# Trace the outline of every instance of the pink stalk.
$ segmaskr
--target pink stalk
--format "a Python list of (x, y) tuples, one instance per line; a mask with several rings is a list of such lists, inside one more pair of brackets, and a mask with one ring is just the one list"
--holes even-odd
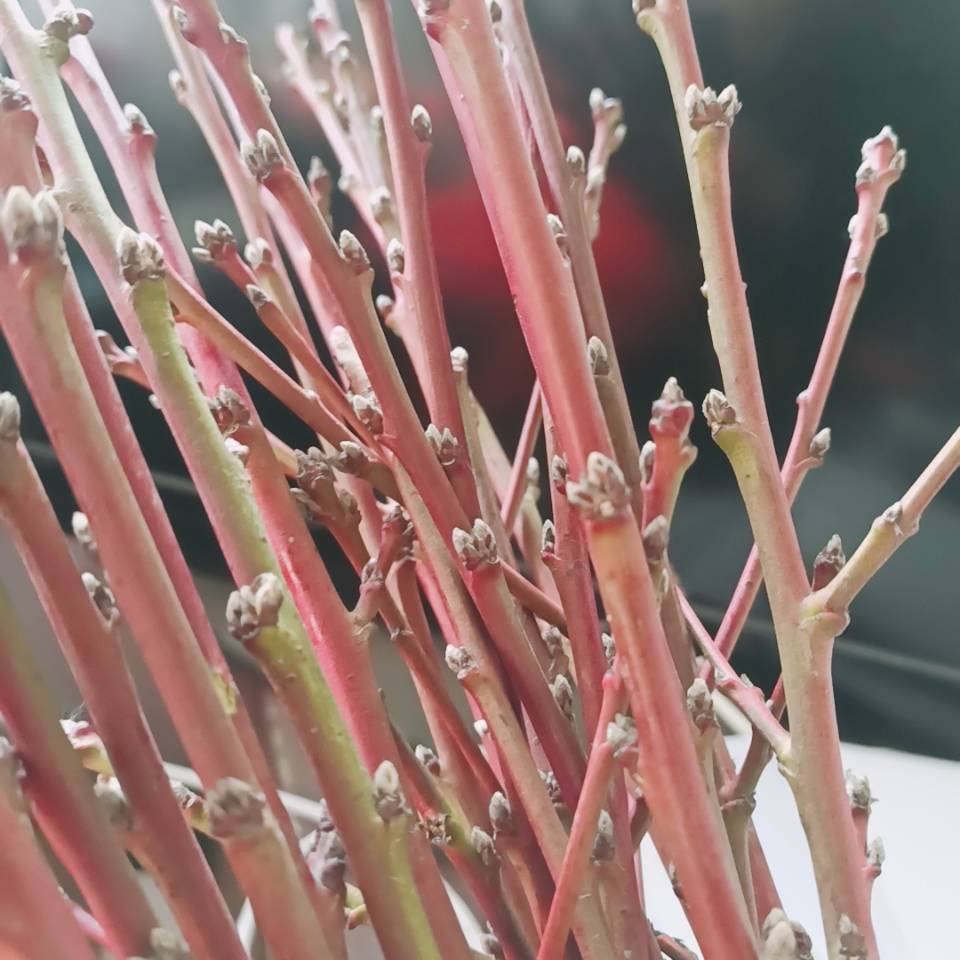
[[(856, 178), (857, 211), (850, 223), (851, 240), (834, 302), (809, 384), (797, 397), (798, 413), (789, 448), (781, 468), (781, 475), (789, 502), (793, 502), (808, 469), (819, 464), (829, 444), (829, 431), (822, 438), (818, 432), (830, 389), (835, 378), (843, 348), (865, 286), (867, 272), (878, 240), (888, 229), (882, 209), (888, 190), (898, 178), (903, 168), (903, 151), (898, 151), (896, 137), (887, 127), (878, 135), (864, 143), (863, 161)], [(762, 578), (757, 550), (753, 548), (717, 634), (717, 642), (723, 652), (729, 655), (737, 641), (754, 603)]]
[[(756, 951), (718, 812), (701, 790), (701, 775), (647, 570), (630, 567), (626, 558), (644, 555), (639, 530), (623, 509), (630, 497), (621, 473), (608, 458), (612, 448), (582, 345), (585, 339), (572, 284), (547, 225), (532, 169), (522, 161), (523, 143), (509, 100), (486, 11), (478, 0), (463, 0), (449, 9), (427, 14), (426, 25), (466, 143), (516, 301), (518, 313), (544, 395), (575, 477), (586, 467), (580, 500), (596, 502), (597, 514), (587, 518), (587, 536), (600, 587), (629, 672), (644, 764), (644, 781), (662, 849), (676, 867), (691, 907), (698, 939), (711, 956), (740, 960)], [(682, 808), (685, 814), (683, 823), (674, 814)]]
[(403, 286), (405, 305), (412, 323), (410, 335), (420, 343), (422, 351), (421, 383), (432, 421), (441, 429), (447, 426), (460, 441), (459, 452), (447, 469), (459, 499), (469, 516), (479, 514), (477, 495), (465, 456), (464, 428), (450, 361), (451, 346), (442, 307), (427, 206), (424, 174), (426, 162), (429, 118), (412, 117), (407, 102), (392, 25), (389, 4), (384, 0), (359, 0), (356, 4), (379, 97), (392, 171), (393, 187), (404, 252)]
[(528, 484), (527, 474), (528, 464), (536, 444), (542, 422), (541, 393), (536, 381), (532, 389), (513, 461), (509, 483), (501, 507), (501, 518), (504, 526), (508, 532), (513, 531)]
[(4, 905), (0, 912), (0, 953), (10, 953), (12, 957), (68, 957), (72, 960), (95, 960), (94, 953), (84, 936), (46, 863), (33, 841), (28, 822), (18, 809), (19, 801), (9, 788), (0, 790), (0, 834), (5, 839), (0, 846), (0, 871), (4, 877)]
[(789, 751), (790, 737), (768, 706), (761, 690), (744, 682), (735, 671), (706, 629), (686, 598), (680, 595), (679, 600), (683, 613), (704, 656), (713, 669), (717, 687), (741, 712), (767, 741), (779, 757)]
[[(428, 504), (442, 530), (467, 527), (466, 517), (441, 467), (426, 442), (369, 300), (370, 264), (355, 238), (344, 237), (344, 252), (338, 252), (296, 169), (290, 164), (289, 153), (271, 113), (252, 80), (245, 45), (221, 34), (214, 4), (201, 0), (185, 3), (184, 36), (201, 46), (227, 87), (243, 127), (258, 140), (248, 150), (251, 162), (261, 170), (264, 183), (272, 191), (299, 233), (318, 284), (332, 296), (331, 304), (349, 328), (385, 416), (383, 444), (396, 450), (420, 489), (431, 491)], [(553, 764), (562, 770), (571, 770), (572, 757), (562, 745), (569, 726), (563, 724), (552, 697), (543, 695), (533, 681), (532, 671), (528, 666), (524, 672), (537, 705), (532, 716)], [(525, 648), (516, 640), (517, 616), (508, 595), (496, 587), (474, 596), (501, 648), (526, 661)], [(576, 781), (564, 777), (569, 789)]]
[(512, 56), (525, 108), (554, 201), (563, 224), (572, 275), (586, 335), (598, 338), (604, 348), (610, 367), (609, 390), (604, 389), (603, 406), (618, 461), (625, 473), (639, 519), (641, 504), (639, 461), (639, 447), (627, 400), (591, 245), (591, 235), (584, 204), (587, 169), (579, 169), (583, 159), (582, 151), (567, 151), (564, 147), (546, 83), (531, 37), (523, 0), (506, 0), (503, 4), (503, 36)]
[(598, 817), (607, 798), (616, 763), (617, 745), (609, 740), (607, 728), (627, 700), (622, 681), (609, 674), (605, 679), (603, 699), (594, 734), (582, 793), (576, 809), (547, 924), (541, 938), (537, 956), (538, 960), (549, 960), (561, 956), (568, 933), (573, 907), (582, 890), (591, 880), (586, 874), (597, 831)]
[[(55, 134), (46, 138), (48, 156), (71, 188), (83, 194), (99, 212), (98, 217), (77, 217), (77, 231), (133, 341), (139, 346), (141, 359), (167, 413), (174, 418), (171, 424), (179, 443), (188, 447), (196, 440), (197, 426), (210, 416), (172, 336), (167, 300), (142, 256), (154, 257), (136, 238), (126, 238), (137, 263), (130, 265), (137, 277), (131, 289), (118, 284), (114, 248), (122, 235), (121, 226), (107, 203), (68, 113), (60, 85), (44, 71), (47, 65), (28, 41), (13, 43), (29, 36), (22, 20), (18, 31), (8, 30), (4, 39), (16, 53), (17, 65), (30, 80), (31, 91), (46, 121), (56, 118)], [(292, 897), (287, 911), (273, 911), (265, 920), (266, 937), (287, 949), (307, 949), (307, 944), (324, 941), (320, 928), (301, 911), (303, 889), (289, 872), (290, 862), (274, 845), (272, 829), (263, 829), (252, 849), (240, 848), (250, 858), (269, 859), (268, 868), (240, 879), (261, 884), (248, 889), (256, 909), (260, 895)], [(236, 564), (262, 546), (254, 524), (225, 497), (220, 478), (231, 473), (202, 442), (190, 466), (229, 562)], [(216, 737), (208, 737), (199, 744), (217, 755), (193, 760), (202, 777), (215, 759), (219, 765), (241, 762), (229, 753), (233, 746), (217, 750)], [(184, 736), (185, 744), (197, 739), (204, 725), (194, 722), (190, 708), (182, 713), (191, 737)], [(87, 490), (108, 489), (112, 484), (88, 480), (77, 485)], [(192, 704), (189, 685), (180, 680), (177, 694)], [(252, 775), (218, 778), (253, 783)], [(114, 514), (119, 523), (137, 523), (123, 514)], [(163, 631), (165, 624), (154, 617), (153, 628)], [(159, 358), (150, 345), (164, 343)], [(225, 837), (228, 852), (237, 846)], [(272, 884), (268, 879), (271, 869), (277, 873)], [(153, 582), (148, 578), (139, 582), (145, 588)], [(168, 393), (163, 384), (178, 384)], [(403, 922), (395, 925), (398, 932), (406, 929)], [(284, 912), (296, 922), (284, 922)], [(137, 617), (127, 612), (132, 624)]]
[(871, 959), (877, 954), (856, 841), (847, 811), (832, 690), (828, 685), (829, 665), (818, 661), (815, 670), (801, 606), (809, 588), (766, 416), (744, 286), (741, 280), (731, 217), (728, 154), (730, 127), (740, 104), (732, 86), (719, 95), (704, 88), (687, 8), (684, 0), (675, 0), (639, 12), (638, 21), (655, 39), (665, 67), (683, 144), (705, 273), (710, 325), (728, 397), (712, 393), (704, 404), (716, 438), (731, 460), (747, 509), (766, 580), (780, 654), (791, 724), (791, 745), (786, 763), (813, 857), (830, 957), (838, 956), (841, 927), (852, 923), (863, 935)]
[[(0, 709), (24, 770), (23, 786), (42, 830), (60, 861), (74, 878), (91, 909), (108, 932), (112, 948), (123, 954), (146, 953), (156, 920), (104, 810), (95, 797), (88, 778), (59, 725), (54, 700), (12, 610), (9, 596), (0, 588)], [(5, 412), (14, 401), (8, 393), (0, 396)], [(3, 438), (4, 455), (12, 444), (8, 438)]]
[[(199, 595), (132, 429), (92, 328), (92, 324), (72, 269), (68, 266), (65, 282), (65, 314), (72, 338), (100, 412), (113, 440), (118, 457), (203, 652), (214, 673), (229, 687), (229, 672)], [(4, 167), (4, 173), (32, 190), (40, 189), (40, 179), (33, 142), (36, 131), (36, 118), (28, 107), (18, 103), (18, 110), (3, 110), (4, 139), (16, 145)], [(289, 818), (276, 793), (272, 776), (244, 705), (239, 701), (233, 721), (271, 806), (306, 879), (306, 871)]]
[[(187, 277), (194, 290), (200, 289), (189, 255), (178, 233), (170, 210), (159, 184), (154, 163), (155, 136), (142, 114), (134, 107), (121, 108), (86, 37), (79, 36), (72, 39), (67, 57), (61, 67), (65, 79), (75, 94), (107, 154), (135, 222), (144, 230), (157, 237), (165, 253), (180, 274)], [(223, 383), (245, 397), (245, 388), (239, 374), (229, 361), (189, 328), (183, 331), (182, 338), (196, 365), (199, 374), (207, 390), (212, 393)], [(59, 5), (51, 0), (43, 0), (42, 6), (48, 14)]]
[(315, 431), (335, 445), (345, 440), (355, 440), (353, 434), (318, 400), (309, 396), (298, 384), (233, 327), (201, 298), (174, 272), (168, 272), (166, 278), (168, 289), (180, 316), (203, 333), (206, 337), (242, 366)]
[(500, 883), (493, 841), (484, 831), (471, 835), (469, 824), (446, 798), (444, 792), (432, 773), (423, 768), (406, 743), (398, 736), (398, 748), (406, 779), (410, 786), (414, 802), (428, 831), (435, 830), (437, 835), (432, 837), (461, 875), (491, 926), (506, 960), (533, 960), (533, 955), (507, 905)]
[[(231, 780), (253, 783), (253, 771), (234, 732), (214, 682), (115, 453), (69, 335), (61, 307), (63, 266), (59, 258), (62, 229), (58, 208), (42, 194), (36, 202), (21, 188), (14, 188), (5, 200), (4, 225), (17, 259), (9, 265), (10, 283), (22, 290), (12, 317), (4, 319), (7, 338), (69, 479), (91, 521), (111, 583), (140, 642), (149, 666), (176, 721), (185, 746), (208, 785)], [(273, 940), (286, 957), (297, 958), (302, 935), (321, 936), (320, 930), (299, 904), (307, 904), (289, 853), (272, 824), (255, 841), (238, 844), (228, 836), (224, 845), (244, 886), (258, 903)], [(45, 84), (45, 58), (20, 10), (5, 3), (0, 6), (3, 49), (36, 91), (59, 90), (55, 76)], [(271, 904), (277, 895), (294, 897), (296, 923), (277, 928)], [(18, 239), (11, 231), (35, 221), (44, 226), (39, 245)], [(33, 252), (46, 269), (38, 270), (32, 263)]]
[(0, 456), (3, 467), (0, 485), (0, 513), (17, 546), (110, 758), (112, 766), (137, 818), (144, 850), (183, 933), (198, 957), (212, 958), (224, 955), (236, 960), (243, 955), (231, 919), (211, 873), (169, 787), (160, 755), (139, 705), (133, 681), (122, 660), (120, 645), (87, 595), (54, 512), (22, 443), (14, 449), (5, 444)]
[[(419, 541), (436, 580), (438, 597), (435, 609), (448, 609), (456, 624), (450, 632), (469, 654), (471, 665), (462, 679), (467, 692), (477, 705), (489, 727), (503, 769), (519, 796), (550, 873), (555, 876), (559, 871), (566, 842), (564, 831), (533, 761), (522, 730), (499, 677), (499, 668), (484, 638), (481, 624), (447, 555), (439, 533), (430, 516), (420, 492), (401, 469), (397, 476), (406, 507), (414, 523)], [(575, 917), (574, 926), (581, 948), (603, 933), (598, 930), (595, 912), (582, 909), (593, 904), (583, 904)], [(534, 869), (531, 902), (536, 914), (538, 874)], [(535, 864), (534, 857), (527, 856), (528, 863)]]

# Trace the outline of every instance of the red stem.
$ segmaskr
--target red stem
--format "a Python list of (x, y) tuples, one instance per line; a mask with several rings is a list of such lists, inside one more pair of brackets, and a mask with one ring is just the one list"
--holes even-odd
[(158, 749), (141, 710), (133, 681), (123, 662), (121, 650), (86, 593), (48, 498), (22, 444), (13, 455), (3, 455), (3, 480), (0, 486), (0, 511), (22, 557), (124, 791), (136, 813), (145, 850), (184, 935), (197, 956), (212, 958), (224, 955), (239, 960), (243, 955), (230, 917), (212, 875), (174, 797)]
[(72, 960), (95, 960), (94, 953), (73, 916), (68, 902), (62, 895), (56, 881), (35, 845), (26, 823), (5, 792), (0, 792), (0, 834), (4, 839), (0, 847), (0, 871), (4, 878), (4, 896), (7, 901), (0, 913), (0, 949), (9, 949), (14, 957), (68, 957)]
[[(44, 680), (42, 669), (29, 648), (5, 590), (0, 590), (0, 709), (24, 770), (23, 787), (41, 828), (59, 860), (76, 881), (85, 900), (108, 933), (112, 948), (125, 955), (149, 951), (151, 932), (157, 921), (102, 806), (93, 794), (90, 781), (61, 729), (54, 699)], [(12, 445), (4, 441), (2, 461), (7, 462)], [(15, 509), (24, 509), (25, 504), (17, 503)]]
[(538, 438), (542, 420), (541, 394), (538, 381), (534, 381), (512, 465), (509, 483), (501, 505), (501, 517), (503, 525), (508, 532), (513, 530), (527, 486), (527, 476), (528, 464)]
[(607, 727), (626, 702), (626, 694), (622, 682), (609, 674), (604, 683), (603, 699), (595, 730), (582, 792), (576, 808), (568, 842), (557, 880), (556, 891), (537, 954), (538, 960), (549, 960), (561, 956), (568, 932), (575, 902), (590, 880), (586, 874), (590, 855), (597, 830), (598, 817), (607, 798), (615, 766), (615, 747), (607, 740)]

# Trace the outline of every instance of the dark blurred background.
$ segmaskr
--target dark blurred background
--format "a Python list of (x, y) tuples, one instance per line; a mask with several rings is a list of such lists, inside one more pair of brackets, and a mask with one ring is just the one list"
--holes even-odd
[[(957, 55), (960, 9), (944, 1), (690, 0), (707, 82), (718, 89), (734, 81), (744, 105), (733, 134), (734, 214), (771, 418), (781, 454), (793, 429), (795, 394), (807, 384), (847, 248), (846, 224), (854, 211), (853, 177), (862, 141), (889, 122), (909, 152), (908, 171), (887, 200), (892, 232), (881, 241), (824, 422), (834, 431), (827, 464), (808, 478), (795, 510), (805, 551), (810, 559), (835, 531), (852, 550), (875, 515), (897, 498), (960, 421), (957, 227), (960, 222), (960, 72)], [(623, 99), (629, 135), (611, 165), (595, 250), (642, 440), (650, 403), (674, 374), (695, 404), (719, 379), (707, 332), (697, 245), (675, 125), (659, 60), (651, 41), (635, 27), (628, 0), (529, 0), (529, 14), (566, 140), (588, 148), (592, 131), (587, 99), (593, 85)], [(835, 667), (842, 735), (849, 739), (960, 759), (960, 598), (956, 585), (960, 548), (960, 481), (949, 485), (925, 517), (919, 532), (857, 600), (849, 632), (838, 641)], [(398, 0), (395, 9), (412, 96), (429, 106), (436, 140), (429, 170), (433, 222), (452, 341), (470, 350), (473, 384), (511, 448), (533, 379), (492, 241), (451, 114), (412, 7)], [(92, 40), (121, 100), (137, 102), (158, 132), (158, 166), (183, 234), (191, 238), (194, 218), (237, 220), (200, 135), (166, 88), (169, 56), (148, 1), (88, 0), (97, 22)], [(716, 626), (750, 547), (749, 533), (728, 466), (698, 422), (693, 433), (701, 455), (684, 483), (671, 552), (685, 586), (710, 626)], [(322, 136), (281, 77), (272, 29), (280, 19), (306, 25), (306, 2), (220, 0), (225, 15), (250, 42), (255, 62), (298, 160), (305, 165), (313, 152), (332, 162)], [(160, 415), (138, 389), (122, 389), (188, 556), (206, 574), (223, 573), (222, 560)], [(765, 608), (759, 603), (737, 653), (736, 665), (768, 689), (776, 674), (775, 649)], [(65, 519), (73, 505), (34, 416), (26, 411), (25, 433)], [(200, 270), (211, 299), (246, 333), (254, 327), (247, 303), (211, 270)], [(98, 325), (120, 334), (89, 268), (76, 259)], [(261, 412), (274, 429), (299, 446), (309, 441), (305, 431), (264, 398)], [(4, 348), (0, 386), (24, 394)], [(353, 213), (339, 201), (334, 211), (339, 226), (356, 227)], [(106, 164), (100, 167), (121, 212), (124, 208)], [(358, 39), (351, 11), (340, 5), (347, 25)]]

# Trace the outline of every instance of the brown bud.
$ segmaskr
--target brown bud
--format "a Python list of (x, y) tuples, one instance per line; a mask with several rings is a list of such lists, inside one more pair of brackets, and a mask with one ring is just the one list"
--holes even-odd
[(591, 858), (594, 863), (603, 863), (610, 862), (614, 857), (616, 850), (614, 839), (614, 826), (612, 818), (606, 810), (601, 810), (598, 818), (597, 829), (591, 854)]
[(589, 521), (600, 522), (625, 515), (630, 508), (629, 491), (623, 472), (613, 459), (595, 450), (588, 455), (585, 473), (578, 482), (567, 481), (566, 489), (567, 498)]
[(258, 181), (263, 182), (270, 178), (273, 174), (285, 166), (285, 162), (278, 143), (273, 134), (264, 129), (258, 129), (255, 142), (245, 141), (240, 146), (241, 156), (249, 171)]
[(459, 681), (463, 681), (477, 668), (474, 659), (465, 648), (452, 645), (447, 645), (445, 652), (445, 661), (448, 667), (456, 676)]
[(117, 244), (117, 251), (121, 276), (131, 287), (143, 281), (152, 281), (163, 280), (165, 273), (165, 264), (162, 250), (156, 240), (144, 233), (138, 234), (128, 228), (123, 228), (120, 232)]
[(848, 769), (845, 773), (845, 784), (848, 797), (852, 808), (868, 813), (876, 799), (872, 794), (869, 781), (866, 777), (859, 776)]
[(0, 77), (0, 109), (4, 112), (22, 111), (31, 110), (31, 101), (18, 81), (10, 77)]
[(645, 485), (650, 483), (653, 475), (655, 461), (656, 445), (653, 441), (646, 441), (641, 448), (639, 460), (640, 462), (641, 482)]
[(499, 554), (494, 533), (487, 523), (479, 517), (474, 523), (470, 531), (466, 531), (460, 528), (453, 528), (452, 539), (454, 549), (466, 569), (471, 571), (476, 570), (483, 566), (494, 566), (499, 563)]
[(21, 412), (18, 399), (12, 393), (5, 391), (0, 394), (0, 442), (9, 443), (16, 443), (20, 437)]
[(610, 375), (611, 369), (607, 348), (601, 339), (595, 336), (591, 336), (588, 341), (587, 348), (587, 354), (592, 373), (594, 377), (604, 377)]
[(231, 593), (226, 606), (226, 616), (228, 631), (236, 639), (245, 643), (254, 640), (264, 628), (276, 626), (279, 619), (279, 612), (284, 600), (284, 591), (281, 581), (274, 573), (261, 573), (248, 585), (244, 585)]
[(401, 786), (399, 774), (396, 767), (392, 762), (386, 760), (381, 762), (374, 772), (372, 780), (374, 801), (377, 811), (384, 820), (388, 820), (406, 812), (405, 801)]
[(411, 114), (411, 127), (418, 141), (425, 144), (430, 143), (432, 139), (432, 123), (431, 118), (426, 108), (420, 104), (416, 104), (413, 108)]
[(702, 89), (692, 84), (687, 88), (684, 98), (684, 106), (689, 125), (695, 132), (710, 127), (731, 127), (735, 117), (742, 107), (735, 86), (729, 85), (718, 95), (713, 88), (707, 87)]
[(830, 428), (824, 428), (815, 434), (810, 443), (808, 450), (808, 455), (812, 458), (818, 460), (823, 460), (830, 448), (831, 442), (831, 432)]
[(707, 394), (703, 402), (702, 412), (713, 435), (723, 428), (731, 426), (737, 422), (737, 415), (735, 409), (722, 392), (712, 388)]
[(617, 714), (612, 722), (607, 725), (606, 740), (614, 749), (614, 756), (619, 757), (626, 751), (632, 748), (636, 742), (637, 736), (636, 724), (629, 716), (622, 714)]
[(369, 258), (365, 250), (354, 234), (347, 230), (343, 230), (340, 234), (339, 243), (341, 258), (347, 263), (354, 274), (359, 275), (370, 271), (371, 267)]
[(238, 393), (231, 388), (221, 385), (215, 398), (207, 398), (207, 404), (220, 431), (226, 437), (230, 437), (251, 423), (251, 414), (249, 409)]
[(572, 723), (575, 719), (574, 704), (574, 691), (569, 679), (562, 673), (556, 676), (551, 685), (551, 691), (554, 699), (561, 712), (568, 721)]
[(443, 467), (451, 466), (456, 462), (459, 448), (459, 441), (448, 427), (444, 427), (442, 431), (432, 423), (427, 426), (425, 433), (426, 438)]
[(354, 394), (351, 398), (351, 404), (354, 412), (361, 424), (375, 436), (382, 434), (384, 426), (383, 412), (376, 399), (371, 396), (363, 396)]
[(9, 253), (20, 261), (34, 257), (60, 257), (63, 245), (63, 223), (59, 205), (51, 191), (42, 190), (33, 197), (24, 186), (14, 185), (7, 191), (0, 209), (0, 224)]
[(514, 829), (511, 807), (504, 793), (497, 790), (491, 797), (488, 808), (490, 822), (496, 834), (511, 834)]
[(471, 843), (481, 862), (486, 867), (493, 867), (498, 863), (499, 859), (493, 838), (478, 826), (473, 826), (471, 833)]
[(565, 493), (569, 477), (569, 469), (567, 461), (565, 457), (556, 453), (551, 459), (550, 466), (550, 480), (553, 487), (557, 490)]
[(693, 682), (686, 692), (686, 705), (695, 726), (702, 732), (716, 726), (716, 720), (711, 692), (705, 681), (698, 677)]
[(567, 148), (566, 157), (566, 164), (573, 178), (584, 177), (586, 173), (586, 158), (582, 149), (574, 144)]
[(652, 519), (642, 531), (642, 537), (645, 553), (648, 563), (654, 564), (662, 561), (666, 552), (669, 540), (669, 524), (666, 518), (661, 515)]
[(94, 26), (93, 16), (89, 10), (77, 8), (70, 6), (63, 6), (56, 9), (45, 22), (43, 26), (44, 32), (50, 36), (65, 43), (75, 36), (88, 34)]
[(821, 589), (833, 580), (846, 563), (846, 559), (839, 535), (833, 534), (826, 545), (816, 556), (813, 566), (811, 586), (813, 590)]
[(556, 538), (556, 529), (553, 521), (549, 519), (544, 521), (541, 532), (541, 555), (545, 557), (555, 555), (557, 543)]
[(227, 777), (217, 781), (206, 796), (210, 821), (211, 834), (218, 839), (238, 839), (252, 836), (263, 830), (266, 825), (266, 801), (264, 795), (256, 790), (249, 784), (237, 778)]
[(417, 760), (424, 768), (429, 773), (435, 776), (439, 775), (441, 771), (439, 759), (433, 749), (422, 744), (415, 747), (415, 755)]
[(217, 261), (233, 255), (236, 251), (236, 240), (231, 228), (222, 219), (215, 219), (212, 224), (199, 220), (195, 221), (194, 230), (198, 249), (194, 249), (194, 253), (199, 259)]
[(107, 584), (90, 572), (84, 571), (81, 575), (82, 582), (91, 600), (108, 627), (112, 628), (119, 620), (120, 615), (114, 595)]
[(388, 267), (392, 274), (403, 275), (405, 268), (405, 249), (403, 244), (398, 238), (391, 238), (387, 245), (386, 256)]

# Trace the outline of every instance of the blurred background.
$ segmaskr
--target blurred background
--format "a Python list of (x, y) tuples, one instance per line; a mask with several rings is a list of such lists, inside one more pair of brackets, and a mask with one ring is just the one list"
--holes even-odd
[[(718, 89), (734, 81), (744, 104), (733, 135), (734, 214), (772, 424), (782, 454), (793, 428), (795, 396), (807, 383), (845, 256), (860, 144), (889, 122), (909, 152), (908, 170), (887, 201), (892, 232), (881, 241), (824, 422), (834, 433), (827, 464), (808, 478), (795, 509), (804, 549), (810, 560), (835, 531), (852, 550), (875, 516), (899, 496), (960, 421), (960, 296), (958, 156), (960, 152), (959, 8), (942, 2), (690, 0), (707, 82)], [(629, 134), (610, 168), (595, 251), (642, 441), (650, 403), (673, 374), (695, 404), (720, 380), (707, 331), (697, 244), (672, 109), (654, 46), (635, 26), (628, 0), (528, 0), (529, 14), (566, 141), (588, 148), (592, 133), (588, 96), (593, 85), (623, 99)], [(949, 484), (925, 517), (919, 532), (857, 600), (850, 629), (837, 643), (835, 669), (842, 736), (847, 740), (960, 759), (960, 591), (960, 482)], [(411, 94), (432, 114), (435, 142), (428, 173), (434, 231), (452, 341), (469, 349), (473, 387), (512, 449), (533, 379), (492, 240), (448, 104), (411, 5), (394, 5)], [(194, 219), (238, 221), (201, 137), (166, 85), (170, 60), (149, 2), (87, 0), (97, 22), (92, 39), (119, 98), (140, 105), (158, 133), (158, 168), (182, 232), (192, 239)], [(682, 580), (708, 625), (716, 627), (750, 548), (750, 535), (729, 467), (699, 421), (692, 436), (701, 453), (682, 490), (670, 551)], [(161, 416), (135, 387), (121, 387), (187, 555), (201, 577), (218, 618), (227, 589), (224, 564)], [(280, 19), (307, 26), (304, 0), (220, 0), (224, 15), (246, 38), (295, 155), (304, 167), (315, 152), (334, 165), (322, 136), (281, 75), (272, 31)], [(760, 603), (738, 649), (735, 665), (768, 690), (776, 675), (775, 647), (766, 610)], [(74, 503), (26, 401), (24, 433), (66, 523)], [(201, 278), (213, 302), (246, 333), (256, 330), (250, 306), (213, 271), (201, 267)], [(254, 389), (264, 420), (295, 446), (310, 442), (306, 430)], [(78, 255), (77, 264), (97, 324), (124, 339), (90, 271)], [(8, 354), (0, 347), (0, 386), (26, 397)], [(0, 573), (19, 590), (23, 578), (9, 547), (0, 551)], [(355, 588), (333, 545), (320, 543), (345, 591)], [(364, 233), (345, 201), (334, 205), (336, 224)], [(125, 209), (106, 163), (99, 166), (119, 211)], [(341, 6), (346, 26), (357, 37), (351, 10)], [(385, 660), (385, 684), (400, 669)]]

